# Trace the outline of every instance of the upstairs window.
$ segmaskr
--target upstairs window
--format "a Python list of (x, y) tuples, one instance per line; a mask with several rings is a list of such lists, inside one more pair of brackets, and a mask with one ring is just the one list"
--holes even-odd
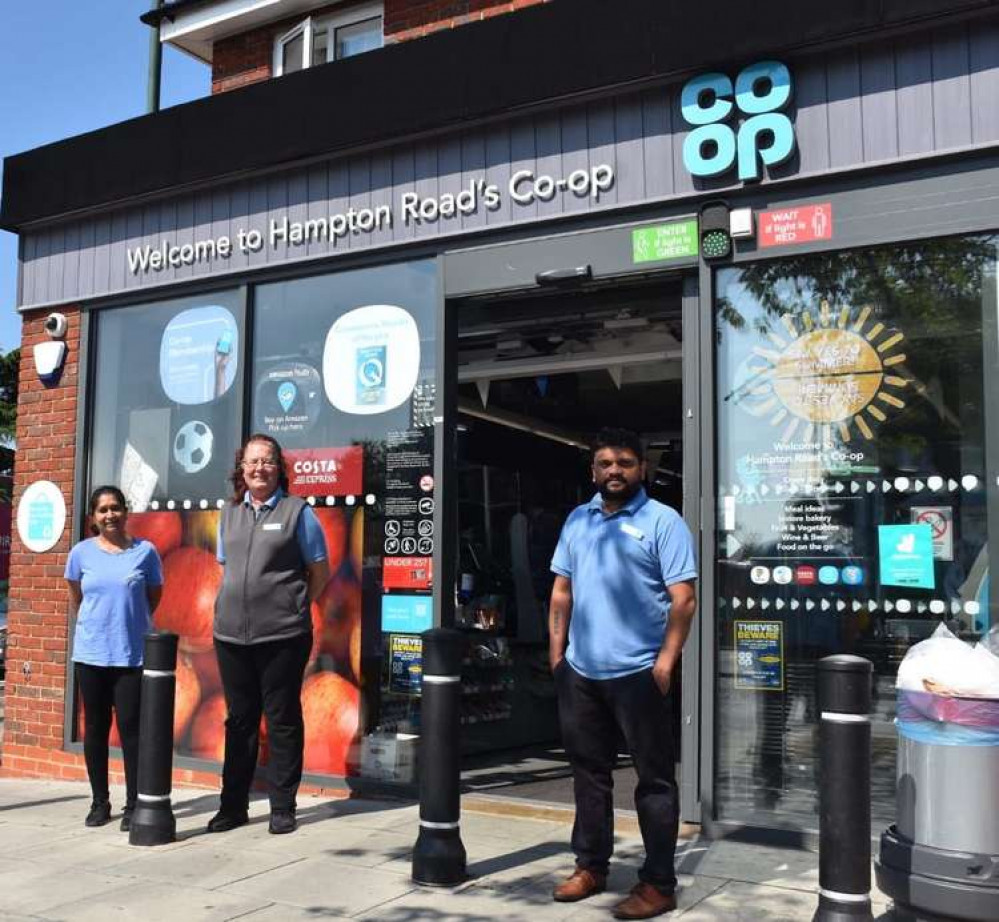
[(274, 75), (279, 76), (331, 61), (338, 60), (383, 47), (383, 4), (379, 2), (354, 6), (338, 14), (317, 18), (309, 17), (275, 40)]

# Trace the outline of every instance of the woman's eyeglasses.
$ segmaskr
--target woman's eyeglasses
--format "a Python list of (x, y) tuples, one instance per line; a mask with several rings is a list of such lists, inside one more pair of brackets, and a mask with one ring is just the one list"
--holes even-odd
[(258, 468), (268, 470), (272, 470), (278, 467), (277, 461), (272, 459), (255, 459), (251, 460), (245, 460), (241, 462), (241, 467), (245, 470), (252, 470)]

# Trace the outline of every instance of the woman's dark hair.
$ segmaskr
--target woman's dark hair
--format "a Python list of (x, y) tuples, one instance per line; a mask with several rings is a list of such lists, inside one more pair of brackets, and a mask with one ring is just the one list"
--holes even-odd
[(230, 500), (232, 505), (238, 505), (243, 502), (245, 494), (248, 488), (243, 475), (242, 462), (246, 450), (251, 443), (256, 442), (264, 443), (268, 445), (278, 465), (279, 485), (283, 491), (288, 492), (289, 484), (285, 463), (280, 445), (275, 439), (268, 435), (256, 433), (249, 436), (243, 443), (235, 455), (234, 467), (230, 477), (233, 490)]
[[(88, 507), (90, 516), (93, 516), (99, 503), (101, 496), (106, 495), (112, 495), (125, 511), (128, 509), (126, 498), (120, 488), (114, 485), (102, 485), (93, 490), (90, 497)], [(99, 534), (99, 531), (95, 525), (91, 524), (90, 529), (93, 534)]]
[(96, 488), (91, 494), (89, 502), (89, 512), (92, 516), (95, 512), (101, 496), (107, 494), (112, 495), (119, 504), (127, 511), (127, 501), (121, 489), (114, 485), (104, 485)]
[(622, 448), (631, 450), (639, 461), (643, 461), (644, 455), (641, 440), (635, 431), (621, 428), (603, 428), (597, 435), (592, 447), (592, 454), (594, 455), (603, 448)]

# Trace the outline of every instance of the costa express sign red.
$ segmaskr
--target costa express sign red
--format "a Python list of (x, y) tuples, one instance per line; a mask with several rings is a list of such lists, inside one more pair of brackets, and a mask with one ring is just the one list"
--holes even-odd
[(362, 492), (363, 450), (360, 445), (339, 448), (289, 449), (283, 450), (287, 465), (291, 494), (307, 496), (338, 496), (355, 495)]

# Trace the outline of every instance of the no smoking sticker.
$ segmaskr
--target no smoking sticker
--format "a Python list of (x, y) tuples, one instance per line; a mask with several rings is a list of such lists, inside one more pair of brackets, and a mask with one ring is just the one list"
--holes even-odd
[(931, 526), (934, 559), (951, 562), (954, 558), (954, 532), (953, 511), (952, 507), (936, 506), (920, 506), (911, 508), (911, 520), (913, 524), (923, 524)]

